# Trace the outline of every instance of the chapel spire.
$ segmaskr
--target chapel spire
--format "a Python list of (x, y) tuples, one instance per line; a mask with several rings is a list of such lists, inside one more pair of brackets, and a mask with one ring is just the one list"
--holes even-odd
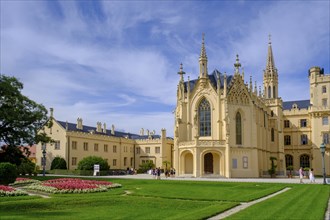
[(201, 51), (199, 59), (200, 72), (199, 74), (200, 78), (206, 78), (208, 74), (207, 69), (207, 57), (205, 47), (205, 41), (204, 39), (205, 35), (203, 32), (202, 37), (202, 42)]
[(272, 98), (277, 98), (278, 96), (278, 75), (277, 70), (275, 66), (274, 58), (272, 49), (271, 36), (269, 34), (268, 50), (266, 66), (266, 68), (264, 71), (263, 81), (264, 87), (264, 94), (265, 98), (269, 99)]

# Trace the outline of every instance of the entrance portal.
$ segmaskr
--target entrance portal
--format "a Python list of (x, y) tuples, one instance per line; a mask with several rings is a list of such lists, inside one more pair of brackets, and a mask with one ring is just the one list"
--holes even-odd
[(213, 157), (212, 153), (208, 153), (204, 155), (204, 173), (207, 174), (213, 174)]

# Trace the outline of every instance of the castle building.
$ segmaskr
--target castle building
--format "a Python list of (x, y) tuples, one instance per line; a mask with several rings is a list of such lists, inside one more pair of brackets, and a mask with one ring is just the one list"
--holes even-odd
[[(166, 136), (166, 129), (161, 129), (161, 136), (152, 131), (141, 129), (140, 134), (133, 134), (125, 132), (116, 131), (113, 124), (110, 130), (106, 128), (106, 123), (97, 122), (96, 127), (87, 126), (83, 124), (82, 118), (78, 118), (76, 123), (70, 123), (56, 120), (53, 116), (53, 109), (51, 109), (51, 120), (53, 120), (53, 126), (50, 128), (45, 127), (44, 129), (47, 135), (53, 139), (55, 143), (50, 143), (46, 144), (46, 170), (50, 169), (51, 163), (55, 157), (61, 157), (66, 160), (68, 170), (73, 170), (77, 169), (79, 161), (88, 156), (98, 156), (107, 160), (111, 170), (125, 170), (128, 168), (139, 169), (139, 165), (147, 162), (152, 161), (155, 166), (165, 168), (166, 165), (170, 165), (173, 160), (171, 152), (173, 147), (173, 139)], [(37, 165), (42, 166), (42, 144), (37, 145)]]
[(281, 176), (286, 175), (287, 167), (292, 166), (295, 171), (300, 167), (309, 168), (314, 168), (316, 175), (322, 175), (321, 155), (319, 147), (322, 142), (326, 145), (326, 150), (325, 160), (328, 174), (330, 169), (329, 146), (329, 125), (328, 120), (330, 113), (329, 103), (330, 75), (325, 75), (323, 70), (318, 67), (314, 67), (309, 70), (310, 87), (311, 95), (310, 100), (304, 100), (284, 102), (278, 95), (279, 86), (278, 81), (279, 74), (275, 65), (271, 42), (269, 42), (266, 66), (263, 75), (263, 92), (254, 85), (251, 76), (248, 84), (244, 80), (244, 72), (240, 69), (241, 65), (237, 54), (235, 65), (235, 72), (231, 75), (215, 70), (209, 74), (207, 64), (207, 58), (204, 39), (203, 35), (199, 64), (199, 79), (185, 81), (182, 63), (178, 73), (180, 77), (177, 89), (177, 101), (175, 115), (174, 149), (173, 154), (175, 167), (179, 176), (208, 177), (261, 177), (269, 175), (272, 159), (276, 167), (276, 174)]

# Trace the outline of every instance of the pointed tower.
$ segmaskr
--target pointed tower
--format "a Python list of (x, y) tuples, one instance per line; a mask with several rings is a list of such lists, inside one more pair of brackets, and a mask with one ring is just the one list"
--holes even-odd
[(278, 76), (277, 69), (276, 69), (273, 55), (271, 41), (271, 35), (269, 35), (269, 40), (268, 51), (266, 68), (264, 71), (263, 81), (264, 87), (264, 98), (269, 99), (273, 99), (278, 98)]
[(203, 32), (202, 39), (202, 44), (201, 51), (199, 59), (200, 72), (199, 75), (200, 78), (206, 78), (208, 76), (207, 65), (207, 57), (205, 47), (204, 37), (205, 35)]

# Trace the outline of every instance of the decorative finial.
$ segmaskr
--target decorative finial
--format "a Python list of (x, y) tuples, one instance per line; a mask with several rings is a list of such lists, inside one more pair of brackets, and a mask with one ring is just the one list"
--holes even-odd
[(207, 58), (205, 47), (205, 33), (202, 33), (202, 45), (200, 57), (203, 58)]
[(180, 81), (183, 81), (183, 74), (185, 74), (185, 72), (183, 70), (183, 64), (181, 63), (180, 62), (180, 66), (178, 74), (180, 75)]
[(267, 35), (269, 36), (269, 44), (271, 44), (271, 34)]
[(239, 62), (239, 56), (237, 53), (236, 58), (236, 63), (234, 64), (235, 70), (235, 74), (239, 74), (239, 69), (241, 66), (241, 64)]

